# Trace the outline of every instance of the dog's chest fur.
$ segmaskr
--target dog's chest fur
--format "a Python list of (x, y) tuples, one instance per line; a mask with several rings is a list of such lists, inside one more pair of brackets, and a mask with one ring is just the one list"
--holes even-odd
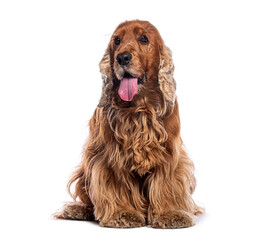
[(114, 133), (115, 140), (115, 149), (117, 149), (118, 158), (125, 159), (123, 166), (127, 166), (131, 170), (137, 172), (140, 176), (148, 172), (158, 164), (164, 160), (165, 148), (165, 143), (167, 140), (167, 135), (163, 123), (160, 118), (158, 118), (153, 108), (140, 108), (135, 112), (119, 111), (113, 112), (113, 120), (110, 125)]

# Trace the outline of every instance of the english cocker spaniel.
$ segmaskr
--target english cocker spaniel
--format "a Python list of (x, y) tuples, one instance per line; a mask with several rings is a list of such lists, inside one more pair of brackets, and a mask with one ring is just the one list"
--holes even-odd
[[(180, 228), (194, 225), (194, 215), (202, 213), (202, 209), (196, 205), (191, 196), (195, 189), (196, 181), (193, 172), (194, 167), (183, 148), (183, 144), (180, 135), (180, 122), (178, 106), (175, 94), (176, 84), (173, 75), (174, 68), (171, 51), (165, 45), (158, 31), (153, 25), (146, 21), (135, 20), (121, 23), (114, 32), (104, 55), (99, 65), (103, 83), (102, 94), (98, 105), (89, 123), (90, 132), (84, 148), (82, 161), (72, 176), (68, 184), (69, 191), (74, 201), (64, 205), (63, 209), (54, 216), (58, 218), (65, 219), (97, 220), (101, 226), (127, 228), (147, 225), (157, 228)], [(74, 193), (70, 191), (71, 184), (75, 184)]]

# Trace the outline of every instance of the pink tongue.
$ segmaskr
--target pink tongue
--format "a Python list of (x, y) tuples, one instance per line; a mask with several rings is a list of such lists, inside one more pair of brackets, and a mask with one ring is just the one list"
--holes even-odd
[(138, 79), (136, 78), (123, 78), (120, 82), (120, 86), (118, 92), (118, 93), (122, 100), (127, 101), (132, 101), (134, 95), (137, 93), (138, 89)]

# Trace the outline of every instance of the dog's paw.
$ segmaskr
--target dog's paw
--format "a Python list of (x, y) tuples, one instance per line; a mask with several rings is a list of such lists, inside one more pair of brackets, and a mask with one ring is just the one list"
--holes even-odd
[(93, 209), (93, 208), (84, 204), (83, 203), (74, 201), (75, 202), (69, 202), (65, 204), (61, 210), (53, 215), (54, 218), (61, 219), (80, 220), (94, 220)]
[(194, 221), (194, 215), (188, 213), (184, 211), (172, 211), (174, 212), (169, 212), (161, 215), (157, 217), (155, 217), (149, 222), (149, 226), (155, 228), (184, 228), (193, 226), (195, 224)]
[(141, 227), (145, 225), (145, 218), (140, 214), (124, 212), (123, 213), (119, 213), (114, 215), (112, 218), (107, 221), (100, 221), (100, 226), (106, 227), (123, 228), (130, 228)]

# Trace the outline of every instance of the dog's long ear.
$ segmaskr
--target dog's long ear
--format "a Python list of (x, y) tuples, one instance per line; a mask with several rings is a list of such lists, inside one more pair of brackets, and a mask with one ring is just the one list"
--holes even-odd
[(102, 78), (103, 83), (102, 84), (102, 94), (99, 102), (98, 107), (103, 107), (109, 103), (112, 92), (113, 83), (112, 78), (112, 74), (110, 56), (110, 46), (108, 46), (102, 59), (99, 64), (99, 66)]
[(158, 77), (160, 88), (166, 100), (173, 105), (175, 100), (176, 83), (173, 77), (174, 68), (175, 68), (173, 63), (171, 50), (169, 48), (164, 45), (160, 50), (160, 63)]

